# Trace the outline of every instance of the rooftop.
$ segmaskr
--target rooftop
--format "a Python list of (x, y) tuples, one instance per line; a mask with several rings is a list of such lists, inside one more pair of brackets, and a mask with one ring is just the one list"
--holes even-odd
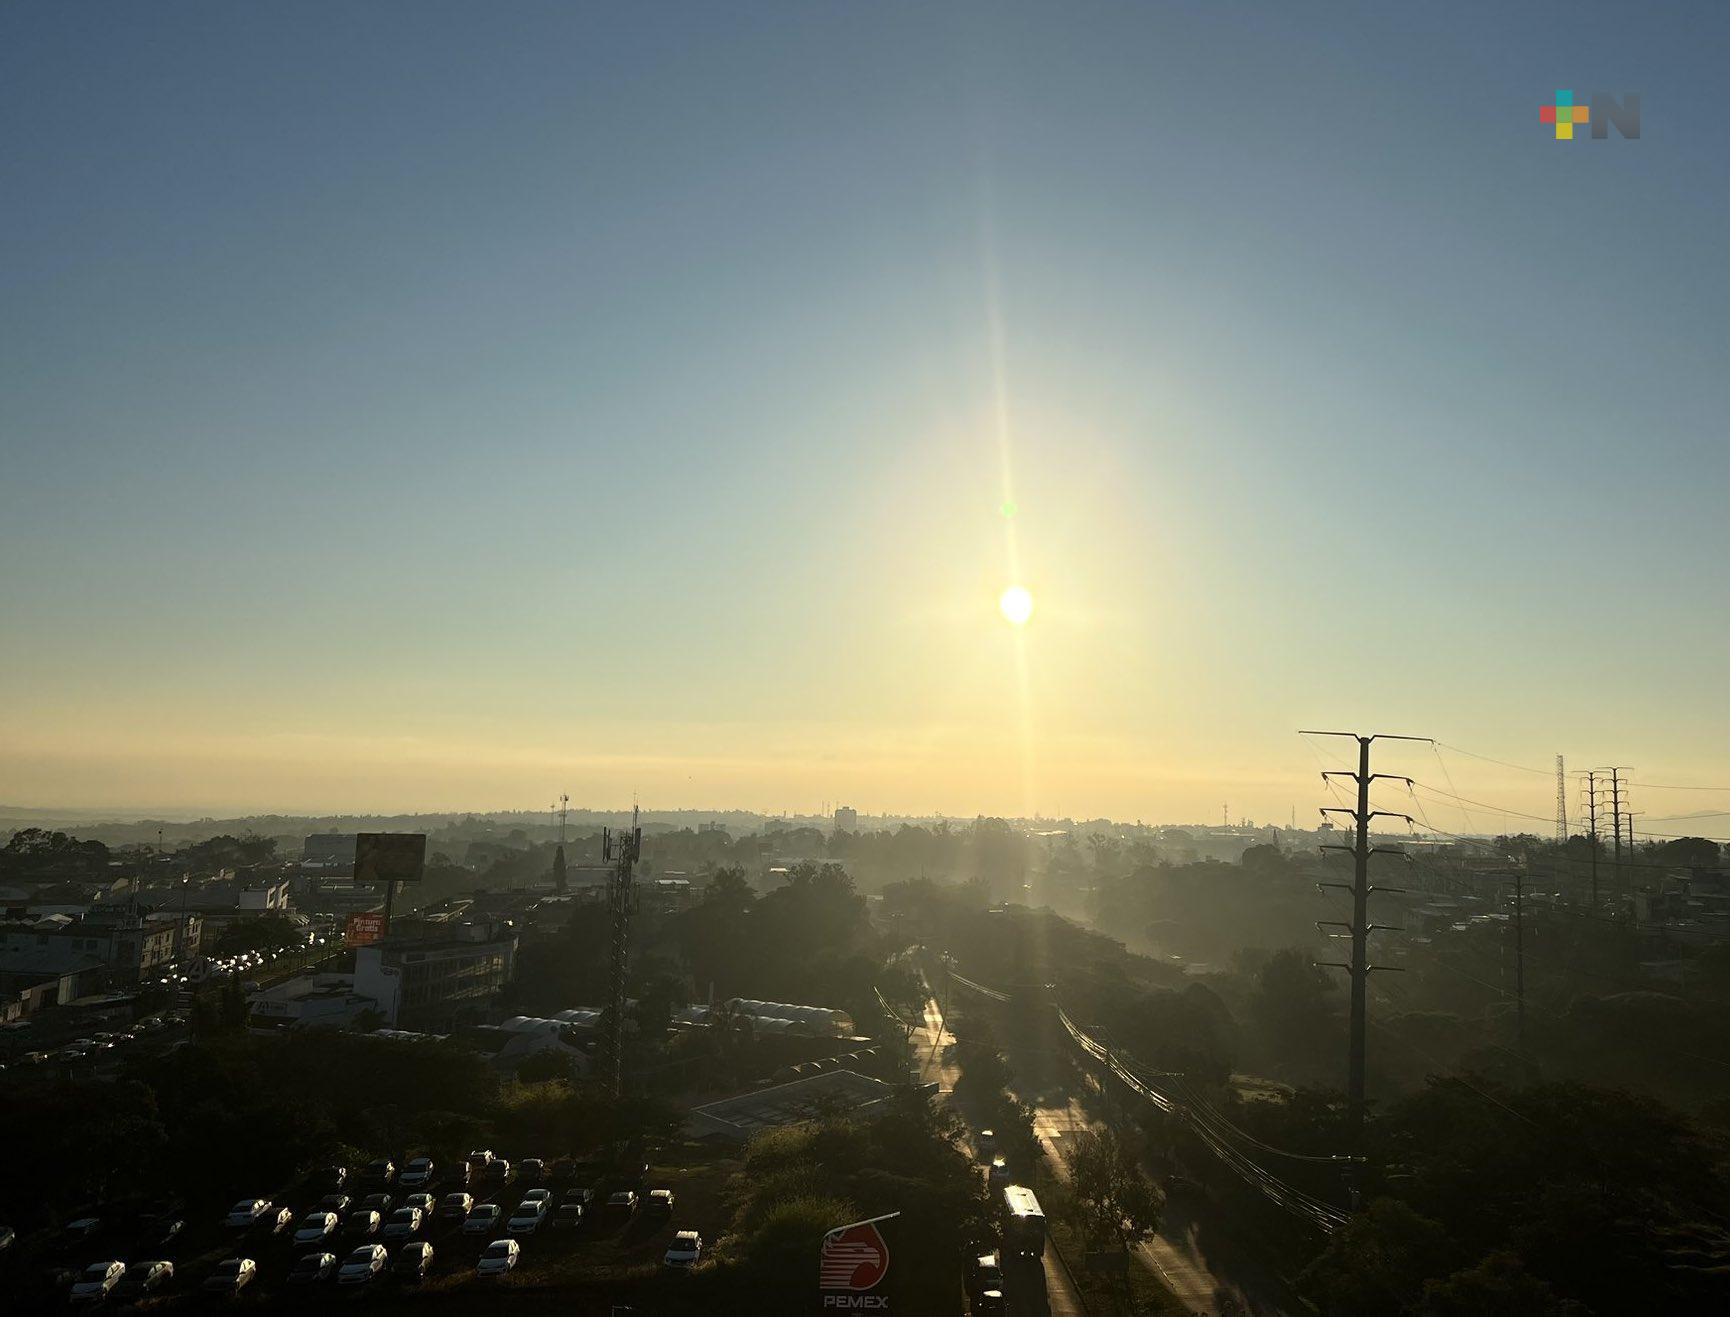
[(759, 1131), (832, 1114), (853, 1114), (873, 1109), (889, 1098), (892, 1086), (852, 1071), (836, 1070), (743, 1094), (692, 1109), (688, 1125), (699, 1135), (712, 1134), (743, 1141)]

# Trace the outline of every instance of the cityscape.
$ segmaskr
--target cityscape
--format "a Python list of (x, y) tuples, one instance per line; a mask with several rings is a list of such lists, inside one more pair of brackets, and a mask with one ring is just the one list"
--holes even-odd
[(367, 0), (363, 3), (62, 0), (0, 9), (0, 891), (0, 1313), (373, 1312), (665, 1317), (1609, 1317), (1730, 1312), (1730, 612), (1726, 168), (1713, 111), (1730, 12), (1713, 5), (1196, 5), (1134, 0)]

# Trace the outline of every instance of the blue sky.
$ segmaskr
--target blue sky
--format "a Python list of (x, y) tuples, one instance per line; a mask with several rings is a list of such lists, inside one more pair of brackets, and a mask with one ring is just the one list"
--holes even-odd
[[(1265, 818), (1314, 801), (1299, 724), (1410, 729), (1525, 763), (1618, 761), (1678, 780), (1730, 781), (1718, 670), (1726, 639), (1725, 161), (1718, 108), (1730, 18), (1710, 7), (834, 3), (13, 5), (0, 14), (0, 606), (0, 695), (9, 711), (0, 800), (30, 804), (429, 808), (578, 799), (771, 808), (849, 797), (864, 808), (1192, 817), (1225, 793)], [(1554, 142), (1537, 109), (1557, 87), (1642, 94), (1642, 140)], [(1034, 622), (1012, 634), (994, 608), (1015, 573), (1039, 600)], [(1007, 451), (1020, 564), (1004, 560), (1003, 454)], [(1478, 784), (1541, 808), (1539, 779)]]

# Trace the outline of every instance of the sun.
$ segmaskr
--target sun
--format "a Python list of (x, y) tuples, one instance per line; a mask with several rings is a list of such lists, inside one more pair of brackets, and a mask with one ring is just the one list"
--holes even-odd
[(1015, 626), (1020, 627), (1028, 621), (1034, 609), (1033, 597), (1028, 590), (1016, 584), (1004, 590), (999, 599), (999, 609), (1005, 619)]

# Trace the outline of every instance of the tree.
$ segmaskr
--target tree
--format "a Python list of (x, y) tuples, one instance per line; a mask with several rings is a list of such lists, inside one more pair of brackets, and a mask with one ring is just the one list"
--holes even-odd
[(1455, 1251), (1443, 1226), (1393, 1199), (1378, 1199), (1330, 1237), (1327, 1248), (1299, 1277), (1299, 1290), (1329, 1317), (1379, 1317), (1411, 1310), (1421, 1295), (1426, 1281), (1447, 1271)]
[(1333, 1056), (1329, 1049), (1338, 1039), (1332, 1002), (1337, 989), (1324, 971), (1315, 965), (1307, 953), (1292, 947), (1275, 952), (1260, 969), (1248, 1006), (1250, 1017), (1266, 1046), (1279, 1058), (1307, 1062), (1322, 1054)]
[(1456, 1272), (1445, 1280), (1428, 1282), (1417, 1311), (1420, 1317), (1573, 1317), (1586, 1311), (1578, 1304), (1558, 1297), (1550, 1285), (1529, 1273), (1518, 1256), (1508, 1251), (1491, 1254), (1471, 1270)]
[(1150, 1237), (1158, 1228), (1164, 1198), (1138, 1161), (1135, 1147), (1114, 1130), (1108, 1127), (1079, 1133), (1065, 1150), (1077, 1206), (1081, 1213), (1084, 1231), (1095, 1244), (1126, 1250)]
[(556, 894), (564, 894), (567, 890), (567, 865), (564, 848), (561, 843), (555, 851), (552, 870), (554, 889)]

